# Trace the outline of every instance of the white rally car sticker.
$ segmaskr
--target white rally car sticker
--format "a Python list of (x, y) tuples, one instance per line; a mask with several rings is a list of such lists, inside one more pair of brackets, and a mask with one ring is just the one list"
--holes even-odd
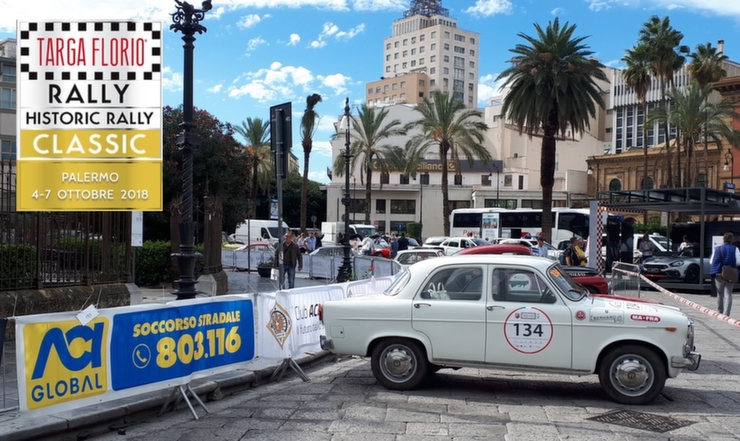
[(658, 316), (649, 315), (643, 314), (631, 314), (629, 318), (633, 321), (640, 321), (654, 323), (659, 323), (662, 319)]
[(589, 321), (599, 323), (607, 323), (624, 324), (624, 311), (622, 310), (609, 309), (597, 308), (592, 308), (589, 312)]
[(509, 345), (515, 350), (524, 354), (535, 354), (542, 351), (551, 343), (553, 336), (553, 326), (551, 321), (544, 311), (534, 307), (523, 307), (512, 312), (506, 319), (504, 325), (505, 338)]

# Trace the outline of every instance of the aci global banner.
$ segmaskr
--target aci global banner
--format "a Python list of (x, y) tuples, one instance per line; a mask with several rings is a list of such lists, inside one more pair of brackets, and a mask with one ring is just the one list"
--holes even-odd
[(161, 76), (162, 22), (110, 21), (89, 22), (71, 21), (67, 22), (18, 22), (18, 89), (17, 210), (25, 211), (162, 211), (162, 101)]
[(255, 359), (255, 317), (252, 295), (232, 295), (160, 305), (153, 304), (104, 309), (95, 312), (88, 321), (80, 319), (77, 312), (60, 313), (16, 317), (16, 340), (19, 399), (21, 410), (58, 411), (180, 385), (215, 373), (234, 369)]

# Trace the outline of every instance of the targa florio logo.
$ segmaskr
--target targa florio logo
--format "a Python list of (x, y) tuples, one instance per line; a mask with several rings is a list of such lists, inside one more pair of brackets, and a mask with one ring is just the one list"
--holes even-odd
[(276, 302), (274, 307), (270, 312), (270, 319), (267, 325), (267, 328), (278, 343), (281, 349), (284, 347), (284, 343), (288, 338), (292, 329), (292, 323), (288, 312), (280, 304)]

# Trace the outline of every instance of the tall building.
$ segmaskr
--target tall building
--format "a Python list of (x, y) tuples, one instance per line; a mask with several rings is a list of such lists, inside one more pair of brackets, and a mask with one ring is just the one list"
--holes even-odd
[(471, 108), (476, 107), (478, 90), (479, 34), (458, 28), (457, 20), (449, 16), (449, 10), (441, 6), (441, 0), (412, 0), (410, 7), (404, 14), (403, 18), (394, 22), (392, 36), (384, 40), (384, 53), (383, 76), (377, 81), (367, 83), (366, 103), (371, 106), (406, 103), (411, 104), (418, 104), (434, 90), (447, 91)]
[(0, 159), (5, 160), (15, 160), (16, 146), (16, 97), (17, 93), (16, 80), (16, 43), (15, 39), (5, 39), (0, 42), (0, 155)]

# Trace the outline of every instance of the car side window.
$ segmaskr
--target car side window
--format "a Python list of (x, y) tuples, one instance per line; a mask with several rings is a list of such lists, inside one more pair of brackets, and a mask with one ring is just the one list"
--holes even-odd
[(551, 304), (556, 302), (557, 298), (554, 293), (540, 276), (536, 273), (532, 271), (524, 269), (494, 269), (492, 285), (492, 297), (494, 301), (504, 301), (530, 303), (540, 303)]
[(457, 301), (455, 300), (474, 301), (480, 300), (482, 295), (483, 279), (483, 272), (481, 268), (465, 266), (467, 267), (447, 268), (442, 269), (433, 275), (423, 287), (420, 296), (423, 299)]

